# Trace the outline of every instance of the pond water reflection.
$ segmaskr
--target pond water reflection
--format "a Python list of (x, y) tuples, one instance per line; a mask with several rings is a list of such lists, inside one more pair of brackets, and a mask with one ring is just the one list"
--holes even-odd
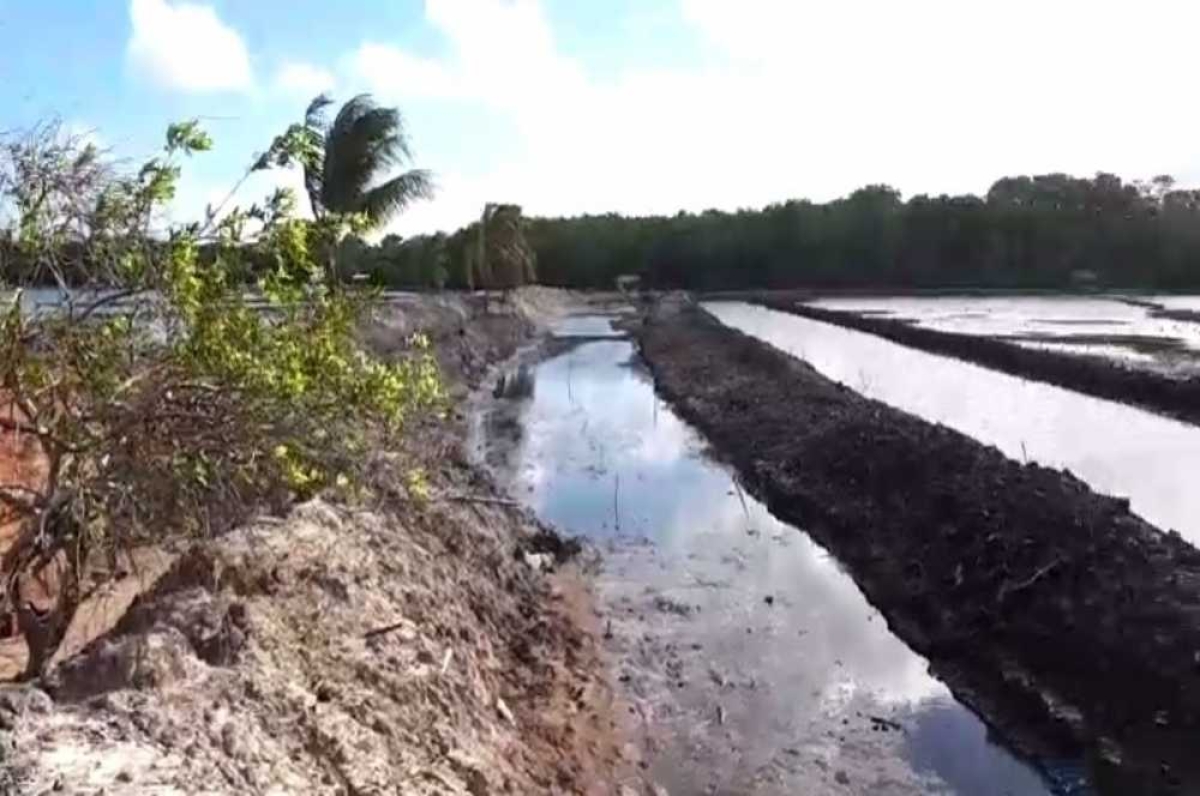
[[(989, 740), (985, 726), (927, 672), (927, 663), (894, 636), (835, 560), (805, 534), (782, 523), (738, 487), (728, 471), (706, 456), (701, 438), (658, 400), (627, 339), (587, 342), (537, 366), (531, 396), (497, 403), (484, 423), (486, 455), (513, 495), (565, 532), (589, 536), (607, 551), (598, 591), (614, 637), (611, 646), (628, 688), (665, 732), (653, 761), (653, 773), (673, 793), (859, 793), (1042, 794), (1052, 792), (1029, 767)], [(593, 322), (573, 322), (565, 330), (595, 335)]]
[(1016, 345), (1105, 358), (1128, 366), (1179, 377), (1200, 376), (1200, 323), (1156, 312), (1155, 305), (1176, 311), (1200, 307), (1200, 296), (1143, 297), (1057, 295), (1053, 296), (917, 296), (823, 297), (810, 302), (817, 307), (859, 314), (885, 316), (927, 328), (962, 334), (1009, 339)]
[(918, 351), (875, 336), (741, 302), (713, 302), (704, 306), (724, 323), (805, 360), (823, 374), (863, 394), (932, 421), (942, 423), (999, 449), (1011, 458), (1068, 469), (1102, 493), (1129, 498), (1134, 511), (1160, 528), (1177, 530), (1195, 544), (1200, 542), (1200, 490), (1194, 489), (1195, 473), (1200, 472), (1200, 428), (1125, 405), (1088, 396), (1041, 382), (1026, 380), (954, 359)]

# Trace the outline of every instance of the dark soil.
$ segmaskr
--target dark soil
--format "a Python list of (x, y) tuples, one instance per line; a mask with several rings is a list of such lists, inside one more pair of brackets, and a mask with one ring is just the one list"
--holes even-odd
[[(1007, 334), (997, 338), (1005, 341), (1049, 343), (1063, 343), (1082, 346), (1111, 345), (1130, 349), (1136, 352), (1145, 354), (1170, 353), (1186, 353), (1187, 349), (1186, 343), (1182, 339), (1173, 337), (1151, 337), (1128, 334), (1073, 334), (1068, 337), (1042, 333), (1031, 333), (1027, 334)], [(1085, 322), (1070, 322), (1081, 325)]]
[(693, 305), (655, 311), (639, 334), (640, 347), (661, 391), (682, 416), (701, 429), (777, 517), (806, 529), (837, 556), (899, 636), (928, 658), (935, 673), (1023, 752), (1049, 767), (1063, 760), (1084, 759), (1100, 793), (1196, 793), (1200, 785), (1200, 764), (1194, 752), (1200, 739), (1200, 553), (1175, 534), (1165, 534), (1129, 511), (1127, 502), (1097, 494), (1069, 473), (1016, 462), (966, 436), (863, 397), (766, 344), (723, 326)]
[(796, 303), (790, 299), (759, 297), (755, 301), (769, 308), (874, 334), (911, 347), (976, 363), (1017, 376), (1039, 380), (1098, 397), (1137, 406), (1190, 423), (1200, 423), (1200, 377), (1176, 378), (1146, 370), (1129, 368), (1099, 358), (1022, 347), (1006, 340), (923, 328), (897, 319), (831, 310)]

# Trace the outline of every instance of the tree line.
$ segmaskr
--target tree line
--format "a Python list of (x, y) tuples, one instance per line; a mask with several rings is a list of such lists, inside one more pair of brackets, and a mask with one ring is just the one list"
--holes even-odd
[[(871, 185), (828, 203), (794, 199), (763, 208), (641, 217), (610, 214), (560, 218), (526, 218), (517, 204), (488, 204), (477, 221), (451, 234), (380, 237), (386, 221), (412, 203), (432, 196), (432, 176), (418, 168), (387, 177), (411, 158), (400, 113), (361, 96), (348, 101), (330, 122), (323, 117), (330, 100), (319, 96), (282, 138), (296, 153), (314, 219), (333, 214), (356, 221), (325, 255), (334, 278), (396, 289), (505, 289), (533, 281), (556, 286), (611, 289), (619, 276), (636, 276), (649, 288), (708, 290), (747, 288), (931, 288), (1056, 289), (1100, 287), (1183, 290), (1200, 288), (1200, 191), (1179, 189), (1169, 175), (1132, 183), (1105, 172), (1088, 179), (1059, 174), (1000, 178), (984, 195), (918, 195), (905, 200), (892, 186)], [(0, 231), (0, 282), (24, 284), (53, 281), (21, 255), (19, 228)], [(250, 250), (241, 260), (241, 279), (253, 283), (273, 267)], [(201, 241), (200, 261), (213, 262), (220, 247)], [(97, 166), (94, 158), (67, 165), (85, 175)], [(79, 236), (65, 235), (61, 247), (79, 246)], [(20, 168), (8, 170), (9, 183), (22, 179)], [(10, 147), (5, 159), (21, 166)]]
[(904, 202), (897, 191), (887, 186), (869, 186), (832, 202), (789, 201), (762, 209), (629, 219), (614, 215), (536, 220), (530, 223), (530, 236), (545, 282), (582, 287), (609, 286), (619, 273), (639, 274), (645, 284), (657, 287), (699, 289), (828, 287), (1017, 288), (1062, 288), (1090, 284), (1182, 290), (1200, 285), (1200, 192), (1175, 190), (1169, 177), (1132, 185), (1105, 173), (1088, 180), (1057, 174), (1001, 179), (983, 196), (916, 196)]
[(390, 233), (374, 246), (359, 236), (351, 236), (341, 241), (337, 254), (340, 272), (382, 287), (397, 289), (476, 289), (503, 290), (538, 281), (537, 258), (527, 235), (528, 222), (519, 205), (490, 203), (484, 206), (480, 219), (450, 235), (442, 233), (404, 238)]
[[(914, 196), (905, 201), (891, 186), (872, 185), (826, 204), (796, 199), (753, 211), (682, 213), (672, 216), (629, 217), (613, 214), (560, 218), (530, 218), (523, 224), (541, 283), (574, 288), (612, 288), (619, 275), (637, 275), (648, 287), (705, 290), (747, 288), (942, 288), (1065, 289), (1091, 286), (1171, 290), (1200, 289), (1200, 191), (1179, 189), (1167, 175), (1143, 182), (1127, 182), (1112, 174), (1100, 173), (1090, 179), (1057, 174), (999, 179), (984, 196)], [(469, 287), (470, 231), (461, 230), (455, 234), (384, 240), (371, 273), (385, 285)]]

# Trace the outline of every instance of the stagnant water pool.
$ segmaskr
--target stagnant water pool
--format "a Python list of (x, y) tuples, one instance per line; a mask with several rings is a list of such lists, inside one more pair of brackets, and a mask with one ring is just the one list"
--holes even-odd
[(1195, 488), (1196, 474), (1200, 472), (1200, 428), (1125, 405), (1095, 398), (1040, 382), (1022, 379), (958, 360), (911, 349), (875, 336), (741, 302), (714, 302), (703, 305), (722, 322), (807, 361), (821, 373), (863, 394), (932, 421), (942, 423), (997, 448), (1011, 458), (1069, 470), (1102, 493), (1129, 498), (1134, 511), (1160, 528), (1177, 530), (1194, 544), (1200, 544), (1200, 491)]
[[(728, 470), (707, 456), (701, 438), (658, 400), (627, 339), (588, 341), (537, 366), (515, 397), (497, 400), (481, 419), (483, 453), (511, 493), (560, 530), (590, 537), (605, 553), (597, 586), (616, 671), (646, 733), (652, 774), (672, 793), (835, 794), (953, 794), (989, 796), (1083, 792), (1075, 765), (1050, 764), (1056, 788), (988, 737), (987, 727), (927, 672), (927, 663), (894, 635), (836, 562), (804, 533), (778, 521), (738, 487)], [(591, 337), (607, 329), (607, 320), (571, 320), (561, 330)]]
[(1200, 374), (1200, 323), (1157, 313), (1155, 305), (1171, 310), (1188, 310), (1200, 305), (1200, 296), (1144, 296), (1131, 299), (1119, 296), (1021, 296), (915, 296), (825, 297), (812, 300), (813, 306), (853, 313), (885, 316), (930, 329), (979, 336), (1010, 339), (1017, 345), (1106, 358), (1130, 366), (1181, 377)]

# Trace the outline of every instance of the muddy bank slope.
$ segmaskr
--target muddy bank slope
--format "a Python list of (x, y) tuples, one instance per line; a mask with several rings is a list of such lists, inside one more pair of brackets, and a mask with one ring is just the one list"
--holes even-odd
[[(461, 418), (413, 429), (405, 450), (377, 453), (368, 495), (353, 501), (331, 494), (183, 552), (162, 578), (116, 618), (116, 625), (37, 684), (0, 686), (0, 794), (290, 793), (335, 794), (617, 794), (622, 782), (642, 793), (642, 784), (630, 779), (596, 634), (585, 626), (580, 586), (567, 572), (543, 572), (562, 547), (550, 533), (499, 496), (490, 480), (468, 464), (462, 449), (465, 424)], [(389, 312), (383, 321), (407, 332), (425, 328), (434, 339), (457, 392), (476, 384), (487, 360), (513, 351), (538, 325), (538, 316), (518, 304), (481, 318), (459, 300), (431, 298), (424, 321)], [(425, 471), (425, 489), (415, 489), (409, 475), (418, 467)], [(469, 343), (482, 334), (491, 340), (483, 355)]]
[(768, 345), (721, 325), (693, 304), (660, 305), (639, 332), (640, 347), (662, 393), (732, 461), (751, 488), (780, 518), (803, 527), (836, 555), (902, 638), (929, 658), (935, 671), (966, 701), (1028, 753), (1043, 760), (1087, 757), (1097, 781), (1118, 780), (1100, 790), (1115, 793), (1193, 792), (1200, 779), (1191, 754), (1200, 726), (1200, 553), (1177, 536), (1164, 534), (1129, 512), (1126, 502), (1096, 494), (1070, 474), (1013, 461), (964, 435), (865, 398)]
[(1129, 368), (1097, 358), (1022, 347), (1010, 342), (985, 337), (924, 328), (899, 320), (826, 309), (798, 303), (789, 298), (758, 296), (753, 301), (772, 309), (873, 334), (911, 347), (976, 363), (1017, 376), (1043, 381), (1083, 393), (1140, 407), (1187, 422), (1200, 424), (1200, 378), (1175, 378), (1145, 370)]

